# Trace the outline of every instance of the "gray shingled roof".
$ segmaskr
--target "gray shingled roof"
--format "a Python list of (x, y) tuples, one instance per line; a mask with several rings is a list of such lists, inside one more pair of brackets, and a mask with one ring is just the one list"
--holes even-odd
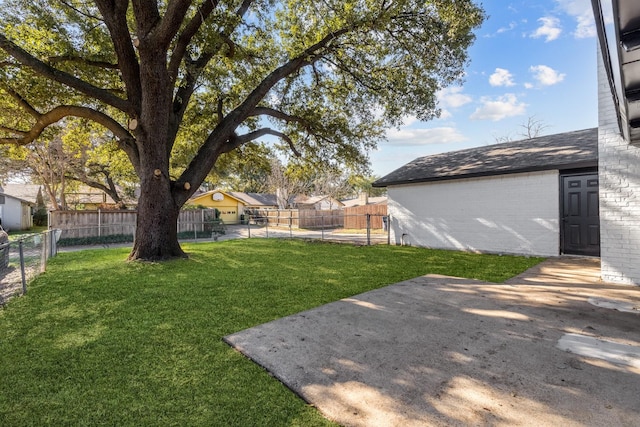
[(5, 184), (4, 187), (0, 187), (0, 191), (2, 191), (6, 194), (29, 202), (37, 205), (37, 197), (39, 192), (42, 192), (43, 198), (45, 193), (41, 190), (42, 186), (41, 185), (27, 184)]
[(597, 128), (570, 132), (456, 151), (433, 155), (418, 158), (374, 182), (373, 187), (383, 187), (394, 185), (445, 180), (549, 170), (560, 170), (593, 167), (597, 166), (597, 146), (598, 141)]
[(228, 192), (226, 193), (242, 201), (248, 205), (253, 206), (278, 206), (276, 194), (253, 193), (235, 192)]

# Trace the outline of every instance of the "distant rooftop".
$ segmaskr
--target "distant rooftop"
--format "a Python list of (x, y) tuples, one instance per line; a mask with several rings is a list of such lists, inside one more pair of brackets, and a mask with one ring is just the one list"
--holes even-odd
[(226, 193), (235, 198), (240, 200), (246, 204), (252, 206), (278, 206), (276, 194), (253, 193), (237, 192), (228, 192)]
[(383, 187), (394, 185), (498, 175), (549, 170), (557, 170), (596, 167), (598, 156), (597, 152), (598, 138), (597, 128), (588, 129), (474, 148), (432, 155), (418, 158), (374, 182), (373, 187)]
[[(29, 184), (4, 184), (4, 186), (0, 187), (0, 191), (4, 192), (5, 194), (10, 195), (16, 198), (24, 200), (37, 205), (37, 197), (39, 193), (41, 193), (41, 185)], [(42, 194), (44, 197), (44, 192)]]

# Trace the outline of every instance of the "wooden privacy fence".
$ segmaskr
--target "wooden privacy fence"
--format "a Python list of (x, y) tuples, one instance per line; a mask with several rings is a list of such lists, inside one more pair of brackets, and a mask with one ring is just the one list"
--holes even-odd
[[(62, 230), (62, 238), (73, 238), (96, 237), (116, 235), (133, 235), (136, 225), (137, 211), (129, 210), (81, 210), (77, 211), (50, 211), (49, 216), (49, 228)], [(178, 223), (178, 232), (197, 231), (203, 231), (207, 221), (213, 218), (213, 209), (200, 209), (196, 210), (184, 210), (180, 212)]]
[(332, 228), (344, 226), (344, 212), (341, 210), (335, 210), (285, 209), (281, 210), (277, 209), (255, 209), (247, 211), (250, 216), (250, 220), (260, 223), (266, 223), (271, 226), (286, 226), (286, 227), (311, 229), (316, 228)]
[[(268, 209), (255, 209), (245, 211), (245, 219), (263, 225), (286, 227), (305, 229), (345, 228), (350, 229), (367, 229), (367, 215), (370, 215), (370, 229), (384, 229), (382, 217), (387, 214), (386, 205), (368, 205), (341, 210), (306, 210), (290, 209), (284, 210)], [(137, 212), (132, 210), (83, 210), (79, 211), (50, 211), (49, 216), (49, 228), (62, 230), (62, 239), (135, 234)], [(181, 210), (178, 221), (178, 233), (189, 232), (203, 232), (207, 230), (210, 220), (214, 218), (214, 209)]]
[(344, 210), (302, 210), (299, 212), (301, 227), (310, 229), (317, 228), (329, 228), (344, 227)]
[(366, 205), (348, 208), (343, 209), (345, 218), (344, 223), (344, 228), (349, 229), (367, 229), (367, 215), (370, 215), (370, 228), (375, 229), (384, 229), (383, 217), (387, 216), (387, 204), (377, 204), (375, 205)]

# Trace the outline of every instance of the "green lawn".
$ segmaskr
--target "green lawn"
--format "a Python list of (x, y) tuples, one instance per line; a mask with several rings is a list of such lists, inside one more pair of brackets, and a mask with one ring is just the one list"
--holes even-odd
[(47, 271), (30, 284), (28, 295), (11, 300), (0, 312), (0, 426), (87, 425), (134, 426), (314, 426), (331, 424), (275, 379), (221, 341), (224, 335), (345, 297), (431, 272), (500, 282), (541, 261), (535, 258), (479, 255), (396, 246), (355, 246), (295, 240), (254, 239), (184, 245), (191, 259), (159, 263), (125, 263), (128, 249), (98, 250), (60, 254), (51, 260)]

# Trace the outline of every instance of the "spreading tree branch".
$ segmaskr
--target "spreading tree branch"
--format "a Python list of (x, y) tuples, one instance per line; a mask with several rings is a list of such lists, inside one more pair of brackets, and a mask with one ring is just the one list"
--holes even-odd
[[(230, 52), (235, 49), (233, 42), (229, 37), (237, 27), (253, 2), (253, 0), (244, 0), (235, 13), (238, 18), (236, 24), (225, 29), (220, 35), (222, 41), (212, 46), (196, 60), (192, 60), (186, 53), (186, 48), (193, 37), (218, 4), (218, 0), (205, 0), (195, 15), (180, 35), (170, 60), (169, 67), (169, 75), (172, 80), (176, 78), (181, 61), (184, 60), (187, 66), (184, 80), (176, 92), (173, 103), (173, 115), (170, 130), (172, 136), (170, 140), (174, 141), (179, 129), (179, 123), (181, 122), (194, 91), (199, 77), (206, 66), (225, 43), (230, 46)], [(167, 149), (169, 154), (173, 148), (170, 143)]]
[[(323, 52), (331, 48), (332, 43), (345, 34), (353, 30), (356, 27), (352, 25), (332, 32), (313, 45), (304, 50), (300, 55), (291, 59), (267, 75), (246, 98), (241, 104), (223, 118), (209, 135), (180, 178), (179, 182), (201, 182), (209, 172), (219, 155), (224, 152), (229, 140), (233, 138), (235, 130), (242, 122), (252, 115), (257, 106), (274, 86), (284, 79), (306, 66), (314, 63), (323, 57)], [(184, 202), (190, 195), (188, 192), (184, 194), (174, 193), (177, 203)]]
[(0, 144), (13, 144), (23, 146), (32, 142), (40, 136), (47, 127), (67, 117), (77, 117), (89, 119), (103, 126), (111, 131), (118, 140), (118, 144), (127, 154), (136, 168), (139, 164), (139, 155), (131, 134), (117, 122), (109, 116), (101, 112), (87, 107), (67, 105), (62, 105), (56, 107), (49, 111), (41, 114), (33, 110), (37, 115), (33, 116), (37, 119), (30, 129), (26, 131), (17, 129), (3, 128), (4, 131), (18, 135), (15, 137), (4, 137), (0, 138)]
[[(163, 17), (159, 23), (152, 32), (152, 36), (162, 47), (165, 51), (167, 49), (179, 30), (187, 12), (191, 4), (191, 0), (171, 0)], [(138, 2), (134, 1), (134, 5)]]
[(28, 114), (37, 119), (39, 118), (41, 114), (21, 95), (16, 91), (4, 82), (0, 82), (0, 89), (4, 90), (5, 92), (17, 102), (18, 106), (24, 110)]
[(179, 36), (170, 58), (168, 69), (170, 77), (174, 80), (177, 78), (179, 66), (185, 57), (186, 50), (192, 39), (212, 12), (218, 6), (218, 0), (204, 0), (198, 8), (197, 12), (187, 24)]
[(127, 109), (120, 109), (131, 116), (136, 116), (140, 109), (140, 100), (142, 96), (142, 91), (140, 77), (140, 68), (132, 42), (127, 23), (127, 11), (129, 3), (128, 0), (94, 0), (103, 17), (111, 38), (120, 69), (123, 81), (127, 90), (128, 98), (136, 105), (129, 105)]
[(78, 63), (95, 67), (107, 69), (119, 69), (119, 65), (104, 61), (100, 61), (90, 60), (85, 58), (69, 55), (58, 56), (50, 57), (48, 60), (50, 64), (65, 62)]
[(293, 116), (278, 110), (268, 107), (258, 106), (260, 107), (256, 107), (251, 115), (253, 116), (264, 115), (279, 119), (288, 122), (294, 122), (303, 124), (307, 125), (310, 123), (305, 119), (298, 116)]
[(131, 104), (127, 101), (114, 95), (108, 91), (97, 87), (86, 82), (68, 73), (59, 70), (41, 61), (8, 39), (2, 34), (0, 34), (0, 48), (12, 56), (22, 64), (30, 68), (37, 74), (76, 90), (90, 97), (101, 101), (119, 110), (129, 114), (133, 113)]
[(243, 135), (235, 135), (231, 138), (229, 140), (225, 146), (224, 152), (229, 152), (247, 143), (266, 135), (272, 135), (278, 137), (287, 142), (290, 148), (296, 157), (301, 157), (301, 153), (295, 147), (291, 138), (287, 135), (279, 131), (269, 128), (262, 128)]
[(121, 207), (125, 207), (121, 197), (118, 192), (115, 184), (108, 169), (101, 165), (89, 165), (98, 167), (97, 173), (104, 175), (107, 185), (104, 184), (96, 180), (92, 179), (85, 173), (77, 174), (77, 175), (69, 173), (65, 174), (65, 178), (80, 182), (88, 186), (102, 191), (111, 197), (113, 201)]

